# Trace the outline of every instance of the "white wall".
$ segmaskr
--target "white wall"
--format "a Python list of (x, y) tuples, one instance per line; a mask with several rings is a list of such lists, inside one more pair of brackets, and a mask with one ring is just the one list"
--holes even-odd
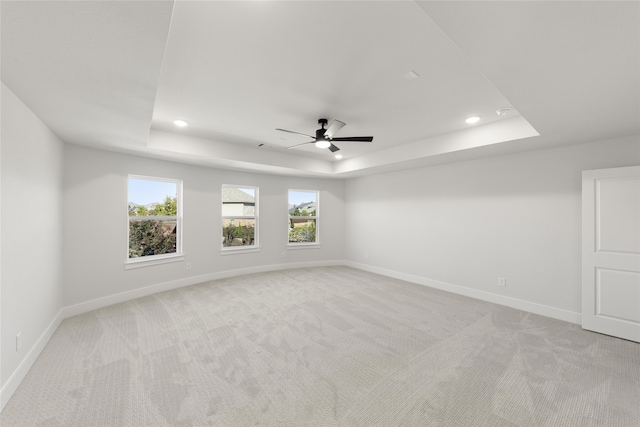
[[(345, 187), (346, 213), (345, 255), (353, 265), (496, 302), (509, 304), (567, 320), (579, 321), (581, 306), (581, 170), (640, 165), (640, 138), (636, 136), (617, 140), (590, 143), (503, 156), (435, 167), (416, 169), (348, 180)], [(507, 278), (507, 287), (497, 287), (498, 276)]]
[[(49, 326), (62, 306), (62, 171), (63, 143), (2, 83), (1, 92), (1, 141), (1, 218), (1, 329), (0, 375), (3, 393), (2, 404), (13, 391), (5, 387), (13, 373), (19, 376), (27, 372), (20, 372), (19, 367), (29, 356), (35, 357), (40, 352), (34, 349), (42, 335), (52, 331)], [(22, 338), (22, 348), (16, 352), (16, 336), (20, 331)], [(22, 378), (16, 378), (8, 388), (16, 386)]]
[[(169, 287), (182, 285), (217, 277), (225, 272), (240, 270), (250, 272), (275, 266), (283, 267), (342, 260), (344, 256), (343, 234), (344, 198), (344, 182), (340, 180), (294, 178), (206, 168), (108, 152), (66, 144), (64, 152), (65, 169), (64, 174), (64, 306), (68, 307), (102, 298), (101, 306), (111, 296), (133, 291), (131, 297), (145, 293), (145, 287), (169, 283)], [(124, 269), (127, 244), (127, 174), (183, 179), (183, 209), (184, 221), (183, 248), (186, 255), (186, 261), (128, 270)], [(221, 187), (224, 183), (259, 187), (260, 252), (221, 256)], [(288, 188), (320, 190), (320, 249), (287, 250), (288, 205), (287, 192)], [(192, 270), (186, 271), (186, 262), (192, 264)]]

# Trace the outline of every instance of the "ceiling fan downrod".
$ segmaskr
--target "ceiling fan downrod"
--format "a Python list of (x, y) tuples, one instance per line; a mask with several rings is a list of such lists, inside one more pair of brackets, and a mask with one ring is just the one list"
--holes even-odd
[(321, 128), (316, 130), (316, 143), (320, 140), (324, 140), (328, 141), (329, 139), (325, 137), (325, 135), (326, 131), (325, 126), (328, 122), (328, 120), (322, 118), (318, 120), (318, 124), (321, 125)]

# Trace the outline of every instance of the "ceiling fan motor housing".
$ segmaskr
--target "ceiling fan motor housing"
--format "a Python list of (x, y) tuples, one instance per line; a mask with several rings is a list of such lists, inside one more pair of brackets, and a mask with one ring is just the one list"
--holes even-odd
[[(324, 118), (320, 118), (317, 123), (322, 127), (316, 130), (315, 137), (303, 133), (277, 128), (276, 130), (284, 132), (307, 136), (315, 140), (287, 147), (287, 149), (296, 147), (312, 143), (315, 143), (317, 148), (327, 148), (332, 152), (340, 151), (337, 146), (333, 145), (333, 141), (350, 142), (372, 142), (374, 138), (370, 136), (366, 137), (345, 137), (333, 138), (334, 134), (347, 124), (338, 120), (333, 120), (328, 129), (324, 127), (328, 124), (328, 120)], [(326, 134), (330, 131), (329, 135)]]
[(328, 122), (328, 120), (323, 118), (322, 118), (318, 120), (318, 124), (321, 125), (321, 128), (317, 130), (316, 131), (316, 140), (321, 139), (323, 139), (324, 135), (326, 131), (325, 126)]

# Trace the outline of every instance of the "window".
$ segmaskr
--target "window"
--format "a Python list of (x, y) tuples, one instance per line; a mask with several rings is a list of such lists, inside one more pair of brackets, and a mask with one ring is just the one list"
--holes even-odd
[(181, 198), (182, 182), (178, 180), (136, 176), (130, 175), (128, 179), (128, 220), (129, 224), (128, 243), (128, 262), (174, 257), (182, 254), (181, 241)]
[(258, 188), (254, 187), (227, 185), (222, 185), (222, 249), (254, 248), (258, 246)]
[(305, 190), (289, 190), (288, 194), (289, 212), (289, 235), (288, 240), (290, 245), (316, 244), (319, 242), (318, 237), (318, 222), (317, 224), (319, 209), (318, 202), (318, 192)]

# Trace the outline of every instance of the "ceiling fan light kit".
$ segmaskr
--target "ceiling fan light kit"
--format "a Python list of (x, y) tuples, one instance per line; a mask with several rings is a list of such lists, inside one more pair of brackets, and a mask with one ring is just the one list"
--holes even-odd
[(315, 146), (322, 149), (324, 148), (328, 148), (331, 146), (331, 142), (324, 137), (322, 137), (315, 142)]
[(297, 134), (310, 137), (314, 140), (292, 146), (286, 148), (288, 149), (295, 148), (307, 144), (314, 143), (316, 147), (322, 149), (327, 148), (332, 152), (339, 151), (339, 148), (333, 144), (333, 141), (349, 142), (373, 142), (373, 136), (349, 137), (334, 138), (333, 135), (343, 128), (346, 124), (339, 120), (333, 120), (327, 129), (324, 129), (328, 122), (328, 119), (322, 118), (317, 121), (321, 128), (316, 130), (315, 137), (313, 136), (298, 132), (277, 128), (276, 130), (289, 133)]

